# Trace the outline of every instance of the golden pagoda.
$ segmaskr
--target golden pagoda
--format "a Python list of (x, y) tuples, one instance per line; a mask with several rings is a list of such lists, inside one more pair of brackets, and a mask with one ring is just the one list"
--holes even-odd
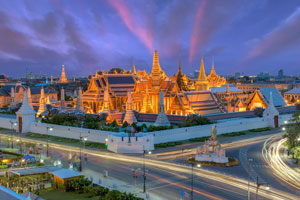
[(194, 89), (194, 82), (184, 74), (183, 75), (181, 64), (181, 58), (179, 55), (179, 64), (178, 71), (175, 76), (176, 81), (178, 86), (181, 92), (182, 91), (190, 91)]
[(195, 90), (198, 91), (206, 90), (210, 89), (208, 87), (208, 83), (207, 78), (205, 72), (203, 57), (203, 52), (201, 55), (201, 59), (200, 70), (197, 80), (195, 83)]
[(59, 83), (67, 83), (68, 81), (66, 77), (64, 66), (63, 64), (62, 66), (62, 71), (60, 79), (59, 78)]
[(209, 88), (212, 87), (220, 87), (225, 84), (226, 84), (226, 79), (223, 77), (217, 75), (214, 68), (214, 63), (213, 61), (212, 66), (211, 72), (207, 77), (207, 79)]
[(135, 66), (135, 63), (133, 63), (133, 67), (132, 72), (135, 76), (137, 74)]

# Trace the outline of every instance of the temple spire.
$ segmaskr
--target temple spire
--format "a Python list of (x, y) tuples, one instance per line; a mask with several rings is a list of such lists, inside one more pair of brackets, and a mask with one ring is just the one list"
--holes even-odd
[(203, 53), (201, 53), (201, 60), (200, 69), (199, 73), (198, 78), (195, 84), (195, 90), (197, 91), (208, 90), (208, 82), (205, 72), (203, 57)]
[(78, 92), (77, 98), (75, 111), (80, 112), (78, 111), (83, 111), (82, 104), (82, 91), (81, 87), (79, 87)]
[(200, 69), (199, 73), (198, 78), (197, 80), (201, 81), (206, 80), (207, 77), (206, 77), (204, 65), (203, 57), (203, 53), (201, 53), (201, 60)]
[(34, 115), (35, 113), (35, 112), (31, 107), (28, 102), (28, 97), (26, 89), (24, 92), (24, 96), (21, 108), (17, 111), (17, 114), (21, 114), (25, 115), (28, 114), (26, 115), (30, 114)]
[[(31, 108), (32, 108), (32, 100), (31, 91), (30, 87), (28, 87), (27, 92), (27, 96), (28, 102)], [(24, 95), (25, 95), (25, 94), (24, 93)]]
[(212, 68), (210, 74), (213, 75), (211, 74), (216, 74), (214, 67), (214, 59), (212, 62)]
[(104, 95), (103, 108), (102, 112), (106, 112), (107, 114), (109, 111), (109, 93), (108, 88), (107, 86), (104, 90)]
[(161, 89), (160, 93), (159, 102), (159, 111), (156, 121), (155, 120), (154, 126), (170, 126), (170, 123), (166, 114), (165, 115), (164, 102), (164, 93)]
[(182, 73), (181, 62), (181, 52), (179, 55), (179, 63), (178, 74), (181, 73)]
[(60, 109), (63, 110), (65, 109), (65, 94), (63, 86), (61, 89), (61, 98), (60, 105)]
[(137, 73), (136, 72), (135, 63), (133, 59), (133, 67), (132, 72), (135, 76)]
[(40, 96), (39, 107), (38, 111), (36, 115), (38, 118), (45, 110), (46, 112), (46, 107), (45, 102), (46, 104), (46, 99), (44, 94), (44, 90), (43, 86), (41, 87)]
[(153, 77), (160, 77), (161, 67), (160, 69), (159, 56), (157, 50), (155, 49), (153, 56), (153, 60), (152, 73), (151, 73)]
[(125, 115), (123, 122), (124, 123), (125, 121), (130, 124), (132, 124), (134, 121), (136, 124), (137, 120), (134, 113), (132, 109), (132, 96), (131, 91), (128, 91), (127, 94), (126, 112)]
[(64, 65), (62, 65), (62, 71), (61, 76), (59, 82), (62, 83), (67, 83), (68, 81), (66, 77)]

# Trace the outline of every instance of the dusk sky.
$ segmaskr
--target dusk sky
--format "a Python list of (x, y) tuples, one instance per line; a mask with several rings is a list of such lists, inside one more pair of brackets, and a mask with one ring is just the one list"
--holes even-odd
[(223, 75), (238, 72), (244, 72), (248, 74), (256, 74), (267, 71), (274, 75), (281, 68), (288, 74), (300, 74), (300, 0), (294, 0), (193, 0), (134, 0), (130, 1), (112, 0), (0, 0), (0, 72), (12, 76), (24, 76), (26, 70), (31, 71), (35, 74), (59, 75), (61, 71), (61, 65), (64, 64), (68, 78), (75, 76), (84, 76), (113, 67), (120, 67), (126, 69), (131, 69), (134, 58), (137, 70), (151, 70), (153, 50), (157, 49), (160, 57), (160, 64), (168, 75), (173, 75), (178, 70), (178, 58), (181, 51), (183, 72), (187, 74), (199, 69), (202, 50), (204, 55), (206, 72), (210, 72), (212, 60), (214, 59), (216, 72)]

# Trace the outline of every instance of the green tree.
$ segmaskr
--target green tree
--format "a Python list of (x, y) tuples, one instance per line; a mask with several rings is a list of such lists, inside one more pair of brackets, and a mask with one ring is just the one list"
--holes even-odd
[(123, 195), (120, 191), (114, 190), (112, 190), (110, 191), (106, 194), (104, 199), (107, 200), (123, 200)]
[(298, 146), (291, 149), (292, 154), (293, 152), (293, 156), (296, 160), (297, 158), (297, 162), (298, 164), (298, 160), (300, 159), (300, 146)]
[(297, 144), (299, 144), (298, 138), (300, 137), (299, 132), (300, 134), (300, 112), (295, 112), (293, 115), (291, 121), (294, 123), (292, 123), (287, 126), (287, 130), (285, 134), (284, 135), (285, 138), (287, 138), (287, 145), (290, 150), (297, 146)]
[(111, 124), (112, 127), (117, 127), (118, 125), (118, 123), (115, 119)]
[(122, 126), (122, 128), (125, 128), (129, 125), (127, 121), (125, 121)]

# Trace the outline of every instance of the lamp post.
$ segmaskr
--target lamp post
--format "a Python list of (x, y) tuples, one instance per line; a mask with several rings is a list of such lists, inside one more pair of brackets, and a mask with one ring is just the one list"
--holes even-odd
[(81, 155), (82, 142), (84, 144), (86, 140), (87, 142), (87, 137), (81, 136), (81, 132), (80, 135), (80, 157), (79, 170), (81, 173), (82, 169), (82, 153)]
[(47, 131), (47, 142), (46, 149), (47, 147), (46, 152), (47, 158), (49, 155), (49, 131), (53, 131), (53, 128), (48, 126), (46, 127)]
[(194, 179), (193, 181), (194, 177), (194, 173), (193, 175), (194, 167), (194, 163), (192, 163), (191, 170), (191, 200), (195, 199), (193, 197), (194, 182)]
[(19, 144), (19, 150), (21, 154), (22, 152), (22, 143), (18, 143), (20, 142), (20, 139), (18, 137), (16, 140), (18, 146)]
[[(192, 163), (191, 170), (192, 168), (191, 173), (191, 200), (195, 199), (194, 198), (193, 193), (194, 195), (194, 190), (193, 192), (194, 188), (194, 165), (196, 164)], [(199, 164), (195, 165), (199, 168), (201, 167), (201, 164)]]
[[(144, 149), (144, 144), (143, 147), (143, 193), (146, 193), (146, 175), (145, 160), (145, 155), (147, 151)], [(152, 154), (152, 152), (150, 151), (148, 151), (148, 154)]]
[(248, 200), (250, 200), (250, 162), (254, 161), (252, 160), (254, 159), (250, 158), (248, 160)]
[[(13, 132), (13, 126), (16, 126), (17, 124), (17, 123), (11, 120), (10, 122), (11, 124), (11, 129)], [(11, 148), (13, 149), (14, 148), (13, 145), (13, 134), (11, 131)]]

